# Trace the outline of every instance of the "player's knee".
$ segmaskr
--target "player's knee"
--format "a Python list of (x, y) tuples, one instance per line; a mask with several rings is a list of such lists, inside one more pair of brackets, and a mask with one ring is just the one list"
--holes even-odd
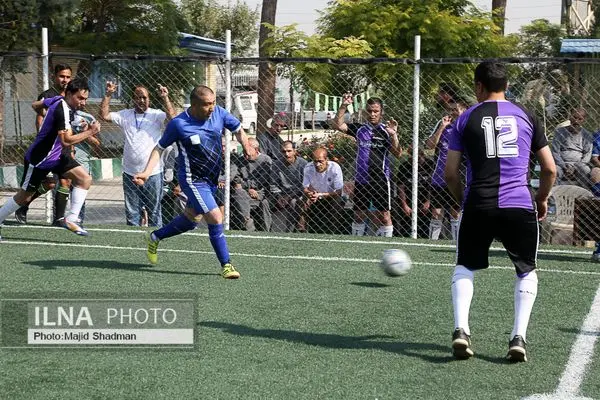
[(457, 265), (454, 270), (454, 272), (452, 281), (455, 282), (456, 280), (463, 279), (468, 279), (472, 281), (474, 279), (474, 275), (473, 271), (469, 269), (462, 265)]

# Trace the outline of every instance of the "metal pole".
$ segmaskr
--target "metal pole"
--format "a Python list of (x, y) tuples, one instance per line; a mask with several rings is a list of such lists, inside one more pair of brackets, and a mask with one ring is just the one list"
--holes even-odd
[[(42, 27), (42, 63), (43, 85), (43, 91), (48, 90), (50, 87), (49, 76), (50, 72), (49, 65), (49, 47), (48, 32), (48, 28)], [(53, 216), (53, 199), (52, 192), (48, 191), (44, 196), (45, 202), (45, 209), (46, 223), (51, 223)]]
[[(231, 152), (231, 132), (226, 129), (225, 136), (226, 145), (225, 148), (225, 168), (224, 217), (223, 221), (225, 230), (229, 230), (230, 222), (230, 181), (231, 177), (230, 174)], [(231, 113), (232, 103), (231, 70), (231, 30), (226, 30), (226, 43), (225, 50), (226, 48), (225, 61), (225, 75), (226, 109)]]
[(414, 43), (415, 61), (417, 61), (415, 65), (414, 74), (413, 99), (413, 127), (412, 150), (412, 197), (411, 201), (412, 210), (411, 223), (412, 221), (411, 232), (411, 237), (416, 240), (417, 236), (418, 200), (418, 182), (419, 136), (419, 116), (420, 94), (420, 65), (418, 62), (420, 60), (421, 46), (421, 36), (416, 34)]

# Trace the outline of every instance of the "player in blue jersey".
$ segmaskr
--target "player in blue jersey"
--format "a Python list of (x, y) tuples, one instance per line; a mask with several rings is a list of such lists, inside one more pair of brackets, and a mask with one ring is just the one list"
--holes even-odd
[[(535, 117), (520, 106), (506, 100), (504, 94), (507, 87), (507, 73), (504, 65), (491, 62), (483, 62), (475, 68), (475, 90), (479, 103), (465, 111), (457, 120), (449, 141), (449, 148), (445, 171), (446, 182), (451, 193), (462, 206), (462, 215), (458, 231), (457, 260), (451, 285), (455, 327), (452, 344), (453, 352), (456, 358), (463, 359), (473, 356), (470, 339), (469, 314), (473, 291), (474, 270), (487, 269), (489, 248), (495, 237), (501, 240), (516, 270), (516, 277), (514, 294), (515, 312), (513, 329), (509, 341), (508, 359), (515, 362), (526, 361), (526, 331), (537, 293), (538, 279), (535, 271), (539, 236), (538, 221), (546, 217), (548, 195), (556, 177), (556, 168), (544, 130)], [(528, 184), (529, 168), (532, 154), (536, 156), (541, 168), (539, 188), (534, 197)], [(460, 178), (460, 167), (463, 154), (467, 164), (467, 181), (464, 190)]]
[(67, 216), (60, 221), (62, 226), (76, 234), (83, 236), (89, 235), (78, 223), (78, 216), (92, 182), (92, 178), (79, 163), (63, 150), (98, 134), (101, 126), (97, 121), (88, 125), (79, 133), (74, 132), (73, 123), (76, 111), (84, 107), (88, 98), (89, 90), (87, 82), (80, 79), (76, 79), (68, 83), (64, 99), (59, 97), (41, 100), (48, 109), (39, 132), (25, 154), (24, 161), (24, 173), (19, 191), (0, 208), (0, 224), (11, 214), (20, 207), (28, 203), (36, 192), (40, 190), (47, 175), (51, 172), (72, 180), (73, 187), (70, 210)]
[(365, 124), (352, 123), (348, 124), (344, 121), (347, 108), (353, 101), (352, 94), (347, 93), (343, 96), (341, 105), (333, 122), (334, 128), (355, 138), (357, 143), (356, 169), (353, 198), (354, 206), (354, 220), (352, 224), (352, 235), (364, 236), (366, 227), (365, 222), (368, 213), (372, 213), (378, 228), (376, 234), (380, 236), (393, 237), (393, 228), (391, 216), (391, 207), (390, 152), (398, 158), (402, 152), (399, 142), (397, 132), (398, 123), (392, 119), (384, 123), (383, 118), (384, 107), (381, 99), (374, 97), (367, 99), (366, 111), (368, 118)]
[(147, 256), (151, 264), (157, 264), (157, 248), (160, 240), (192, 230), (202, 217), (207, 222), (210, 241), (222, 267), (222, 276), (227, 279), (237, 279), (240, 275), (231, 262), (222, 222), (223, 216), (215, 200), (215, 194), (221, 169), (223, 155), (222, 148), (222, 137), (226, 128), (235, 134), (237, 139), (242, 145), (246, 157), (250, 151), (247, 138), (241, 126), (240, 121), (223, 108), (215, 104), (216, 94), (207, 86), (197, 86), (190, 95), (190, 107), (169, 122), (162, 137), (152, 152), (144, 171), (134, 175), (134, 182), (140, 186), (144, 183), (159, 160), (162, 151), (175, 142), (179, 149), (177, 176), (179, 183), (188, 200), (184, 213), (175, 218), (166, 226), (145, 235), (148, 248)]

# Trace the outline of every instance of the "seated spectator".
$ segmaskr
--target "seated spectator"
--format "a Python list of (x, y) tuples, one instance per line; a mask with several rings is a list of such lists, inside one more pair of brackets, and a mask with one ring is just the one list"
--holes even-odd
[(334, 234), (340, 232), (339, 226), (342, 222), (341, 210), (344, 208), (341, 199), (344, 184), (341, 167), (335, 162), (329, 161), (327, 151), (324, 147), (319, 147), (313, 151), (312, 158), (313, 163), (308, 163), (304, 169), (303, 183), (304, 191), (306, 198), (306, 209), (307, 231), (310, 233), (319, 233)]
[[(412, 227), (412, 154), (408, 159), (399, 165), (397, 175), (397, 200), (398, 206), (395, 211), (395, 225), (400, 236), (405, 237), (411, 237)], [(419, 152), (418, 191), (418, 207), (417, 236), (420, 238), (429, 238), (430, 200), (431, 177), (433, 168), (432, 159), (426, 157), (422, 149)]]
[(590, 187), (590, 175), (591, 169), (589, 164), (591, 160), (592, 154), (593, 141), (591, 133), (581, 126), (586, 117), (586, 112), (581, 108), (574, 108), (571, 113), (569, 126), (557, 128), (553, 139), (551, 148), (557, 169), (557, 183), (572, 182), (580, 186), (586, 187)]
[(282, 146), (283, 159), (275, 161), (273, 167), (273, 186), (272, 190), (274, 207), (281, 212), (282, 221), (284, 225), (284, 232), (299, 231), (305, 231), (305, 222), (301, 212), (303, 201), (303, 180), (304, 170), (308, 162), (301, 157), (298, 157), (292, 141), (285, 141)]
[(284, 156), (281, 151), (283, 140), (280, 136), (282, 130), (286, 125), (284, 117), (277, 114), (276, 116), (268, 120), (267, 123), (268, 131), (263, 133), (259, 133), (255, 136), (260, 145), (261, 152), (271, 158), (273, 162), (280, 160), (283, 160)]
[(249, 153), (247, 158), (236, 158), (237, 166), (237, 172), (235, 176), (231, 175), (232, 188), (231, 193), (231, 223), (232, 229), (241, 229), (249, 231), (259, 230), (270, 231), (271, 227), (271, 215), (269, 203), (267, 196), (271, 188), (272, 176), (272, 161), (270, 157), (260, 152), (259, 142), (254, 138), (249, 138), (248, 142), (253, 151)]

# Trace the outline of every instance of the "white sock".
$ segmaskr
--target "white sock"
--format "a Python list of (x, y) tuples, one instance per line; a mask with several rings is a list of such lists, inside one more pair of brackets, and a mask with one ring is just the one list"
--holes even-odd
[(2, 207), (0, 209), (0, 224), (2, 224), (7, 217), (15, 212), (16, 210), (20, 208), (20, 207), (15, 201), (13, 197), (10, 198), (10, 199), (6, 201)]
[(357, 223), (353, 222), (352, 225), (352, 235), (359, 236), (364, 236), (366, 227), (366, 225), (363, 221), (363, 223)]
[(380, 226), (376, 233), (376, 236), (391, 237), (393, 236), (393, 225), (389, 225), (391, 226)]
[(455, 328), (462, 328), (468, 336), (470, 335), (469, 320), (469, 314), (471, 302), (473, 296), (474, 288), (473, 279), (474, 281), (474, 275), (472, 271), (461, 265), (457, 265), (454, 271), (451, 288), (454, 314)]
[(450, 218), (451, 236), (453, 241), (456, 242), (457, 242), (458, 235), (459, 219)]
[(438, 240), (441, 233), (442, 227), (443, 225), (441, 220), (433, 219), (430, 220), (429, 231), (429, 238), (433, 240)]
[(88, 190), (77, 187), (73, 187), (70, 198), (71, 206), (66, 219), (68, 221), (77, 223), (79, 214), (87, 196)]
[(535, 270), (530, 272), (525, 277), (517, 277), (515, 283), (514, 301), (515, 313), (514, 326), (511, 335), (511, 340), (514, 336), (518, 335), (522, 336), (525, 341), (526, 339), (526, 333), (530, 317), (537, 294), (538, 278)]

